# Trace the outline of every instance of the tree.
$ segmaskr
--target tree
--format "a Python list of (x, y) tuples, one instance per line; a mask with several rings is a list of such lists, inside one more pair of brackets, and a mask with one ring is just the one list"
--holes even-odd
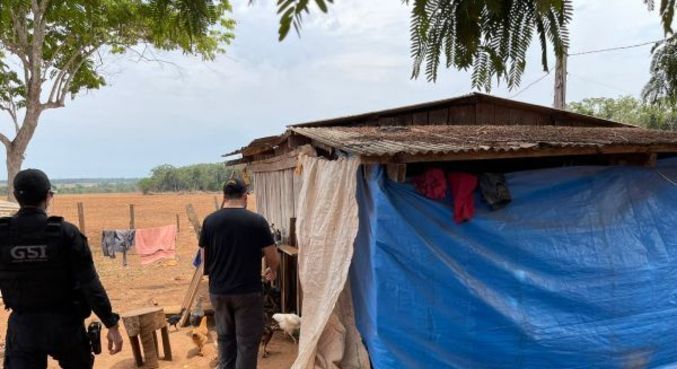
[(673, 35), (665, 40), (660, 42), (654, 47), (652, 60), (650, 68), (650, 78), (642, 92), (642, 96), (645, 101), (654, 104), (662, 104), (677, 105), (677, 36)]
[[(0, 109), (9, 115), (15, 135), (13, 139), (0, 133), (0, 140), (6, 148), (9, 192), (11, 198), (13, 178), (22, 166), (25, 152), (43, 114), (46, 110), (65, 107), (67, 97), (74, 98), (83, 91), (97, 89), (106, 84), (100, 70), (108, 54), (130, 52), (136, 46), (152, 47), (161, 50), (179, 50), (187, 54), (198, 55), (207, 60), (213, 59), (233, 38), (234, 21), (229, 18), (230, 6), (228, 0), (3, 0), (0, 6)], [(138, 52), (140, 59), (147, 59), (144, 52)]]
[(156, 167), (151, 170), (151, 176), (140, 180), (137, 185), (144, 195), (153, 192), (202, 191), (220, 191), (224, 183), (233, 175), (238, 176), (243, 175), (239, 171), (230, 167), (226, 167), (221, 163), (213, 164), (199, 164), (181, 167), (176, 167), (166, 164)]
[[(650, 70), (650, 79), (645, 86), (642, 92), (642, 96), (644, 100), (652, 104), (664, 105), (668, 104), (673, 108), (677, 103), (677, 38), (672, 29), (672, 24), (677, 6), (677, 0), (661, 0), (659, 8), (663, 29), (666, 39), (657, 43), (652, 50), (653, 55)], [(655, 9), (655, 0), (644, 0), (647, 4), (650, 11)]]
[[(504, 81), (510, 89), (518, 86), (526, 66), (526, 52), (535, 36), (539, 41), (541, 50), (541, 64), (544, 70), (549, 71), (548, 48), (552, 48), (559, 59), (568, 49), (568, 25), (572, 18), (572, 0), (401, 0), (412, 7), (410, 22), (411, 55), (413, 60), (412, 78), (418, 78), (423, 67), (428, 81), (435, 81), (443, 58), (445, 67), (465, 70), (472, 69), (472, 87), (490, 91), (494, 77), (499, 82)], [(278, 12), (280, 16), (279, 35), (281, 40), (285, 38), (292, 27), (299, 33), (303, 15), (310, 12), (312, 2), (308, 0), (278, 0)], [(677, 0), (661, 0), (658, 8), (665, 35), (672, 35), (671, 27)], [(666, 63), (655, 63), (664, 73), (657, 78), (669, 77), (674, 83), (675, 75), (674, 69), (665, 69)], [(313, 0), (317, 7), (325, 14), (333, 0)], [(674, 48), (665, 50), (663, 60), (668, 53), (671, 60), (677, 59)], [(652, 12), (656, 7), (656, 0), (643, 0)], [(672, 89), (674, 98), (675, 84), (669, 84)], [(658, 47), (656, 51), (664, 50)]]
[(649, 104), (631, 96), (623, 96), (616, 98), (588, 98), (578, 102), (572, 102), (567, 105), (568, 109), (575, 112), (621, 122), (633, 124), (647, 128), (677, 131), (677, 108), (673, 105), (668, 104), (664, 106), (653, 104)]

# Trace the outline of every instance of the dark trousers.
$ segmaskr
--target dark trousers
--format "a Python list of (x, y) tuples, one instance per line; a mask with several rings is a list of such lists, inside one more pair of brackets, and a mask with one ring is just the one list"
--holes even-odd
[(6, 340), (6, 347), (4, 363), (4, 369), (47, 369), (47, 356), (53, 357), (63, 369), (89, 369), (93, 367), (94, 358), (91, 352), (91, 347), (85, 329), (83, 320), (64, 313), (20, 313), (12, 312), (9, 318)]
[(211, 295), (218, 338), (219, 360), (218, 369), (256, 369), (257, 364), (258, 350), (264, 326), (263, 313), (263, 299), (261, 293), (238, 295)]

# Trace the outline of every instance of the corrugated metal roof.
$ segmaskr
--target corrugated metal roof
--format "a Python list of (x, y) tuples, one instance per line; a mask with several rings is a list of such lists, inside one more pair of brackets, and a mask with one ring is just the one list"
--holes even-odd
[(247, 155), (252, 155), (260, 151), (263, 151), (273, 149), (286, 139), (286, 135), (279, 135), (275, 136), (269, 136), (255, 139), (248, 145), (244, 147), (222, 155), (222, 157), (228, 157), (240, 154)]
[(579, 127), (553, 126), (513, 126), (441, 125), (421, 125), (417, 126), (398, 126), (378, 127), (374, 126), (356, 127), (290, 127), (293, 132), (305, 136), (325, 145), (360, 156), (389, 156), (401, 154), (422, 155), (479, 152), (502, 152), (559, 148), (580, 148), (633, 147), (660, 148), (668, 152), (677, 152), (677, 132), (670, 132), (633, 128)]

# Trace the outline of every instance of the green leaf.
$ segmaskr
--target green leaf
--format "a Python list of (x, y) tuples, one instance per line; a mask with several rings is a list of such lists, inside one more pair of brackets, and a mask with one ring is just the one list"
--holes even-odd
[(315, 0), (317, 5), (323, 13), (327, 13), (328, 9), (328, 8), (324, 0)]

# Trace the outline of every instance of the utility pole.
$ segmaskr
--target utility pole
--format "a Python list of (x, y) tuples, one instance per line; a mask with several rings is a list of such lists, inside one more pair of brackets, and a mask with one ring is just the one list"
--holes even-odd
[(556, 67), (554, 93), (554, 108), (564, 110), (566, 106), (566, 98), (567, 76), (567, 55), (565, 50), (562, 56), (557, 58)]

